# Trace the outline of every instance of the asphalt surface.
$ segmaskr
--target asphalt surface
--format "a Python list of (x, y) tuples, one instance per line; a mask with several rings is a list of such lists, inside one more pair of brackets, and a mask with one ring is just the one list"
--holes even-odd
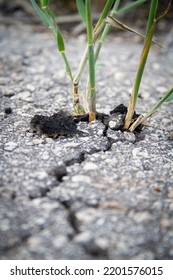
[[(173, 230), (173, 114), (173, 104), (166, 104), (148, 121), (141, 133), (135, 134), (108, 129), (105, 134), (105, 125), (98, 120), (92, 123), (79, 122), (77, 128), (86, 134), (53, 139), (45, 135), (36, 135), (28, 131), (31, 120), (36, 113), (49, 116), (61, 110), (72, 111), (72, 100), (70, 84), (65, 72), (61, 57), (57, 55), (56, 47), (50, 35), (27, 25), (0, 25), (0, 57), (1, 131), (1, 169), (2, 184), (0, 188), (0, 259), (173, 259), (173, 244), (172, 240)], [(141, 40), (131, 35), (121, 36), (119, 33), (108, 38), (102, 51), (100, 61), (104, 65), (97, 70), (97, 111), (107, 113), (121, 103), (127, 106), (142, 46)], [(172, 85), (173, 67), (173, 53), (171, 47), (170, 33), (161, 38), (167, 49), (160, 50), (157, 46), (153, 46), (142, 82), (137, 108), (138, 113), (145, 113)], [(80, 35), (77, 41), (68, 34), (66, 41), (67, 52), (74, 71), (85, 47), (85, 35)], [(4, 114), (5, 108), (12, 108), (11, 114)], [(85, 84), (80, 90), (85, 90)]]

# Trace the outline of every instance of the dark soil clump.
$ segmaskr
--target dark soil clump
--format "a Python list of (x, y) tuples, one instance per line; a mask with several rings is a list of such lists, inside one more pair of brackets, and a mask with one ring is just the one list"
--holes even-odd
[(33, 132), (38, 134), (39, 135), (45, 134), (49, 137), (56, 138), (59, 136), (73, 136), (78, 133), (77, 126), (72, 117), (72, 116), (62, 111), (61, 111), (57, 113), (56, 113), (51, 116), (35, 115), (32, 119), (30, 123), (30, 127), (32, 131)]
[(127, 107), (122, 104), (119, 105), (112, 110), (110, 112), (111, 115), (116, 113), (125, 114), (127, 113)]
[[(63, 111), (59, 111), (59, 112), (52, 115), (53, 116), (35, 115), (31, 120), (30, 125), (30, 129), (33, 133), (37, 133), (39, 135), (45, 134), (49, 137), (56, 138), (60, 136), (73, 136), (77, 134), (86, 134), (77, 129), (77, 123), (82, 122), (89, 122), (89, 114), (80, 115), (76, 116), (71, 115)], [(109, 128), (116, 131), (119, 130), (124, 131), (124, 122), (127, 111), (127, 107), (122, 104), (116, 107), (111, 111), (110, 110), (110, 115), (104, 114), (105, 113), (96, 112), (96, 119), (100, 121), (104, 124), (106, 129)], [(137, 119), (139, 115), (135, 111), (132, 120), (133, 122)], [(135, 132), (140, 132), (142, 128), (142, 124), (135, 129)]]

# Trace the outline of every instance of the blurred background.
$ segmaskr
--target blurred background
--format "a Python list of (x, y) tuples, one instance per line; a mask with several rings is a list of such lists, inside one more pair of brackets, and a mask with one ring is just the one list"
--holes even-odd
[[(32, 7), (29, 0), (14, 0), (12, 1), (0, 0), (0, 22), (4, 24), (21, 24), (19, 23), (33, 24), (39, 26), (43, 26), (39, 18)], [(85, 28), (81, 22), (81, 20), (77, 12), (75, 0), (51, 0), (51, 5), (54, 12), (57, 18), (57, 22), (61, 25), (63, 25), (60, 27), (77, 34), (83, 32)], [(129, 12), (118, 17), (118, 18), (124, 20), (125, 24), (132, 23), (132, 27), (136, 27), (139, 29), (143, 29), (145, 26), (148, 14), (148, 9), (151, 1), (149, 0), (140, 6)], [(173, 24), (173, 8), (171, 7), (170, 11), (163, 20), (158, 23), (157, 32), (164, 32), (168, 31), (172, 28)], [(102, 9), (106, 1), (104, 0), (92, 0), (93, 10), (93, 20), (97, 20), (99, 13)], [(169, 0), (160, 0), (159, 5), (158, 14), (162, 12), (165, 9), (169, 2)], [(126, 0), (122, 0), (121, 7), (134, 1)], [(113, 29), (114, 33), (117, 30)]]

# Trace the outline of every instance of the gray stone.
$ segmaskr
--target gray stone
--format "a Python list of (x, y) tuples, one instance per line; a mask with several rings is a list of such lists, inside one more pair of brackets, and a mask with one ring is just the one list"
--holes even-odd
[(14, 142), (7, 142), (4, 147), (5, 150), (7, 151), (11, 151), (15, 150), (18, 146), (18, 144)]
[(126, 140), (130, 142), (135, 143), (136, 139), (135, 134), (130, 132), (124, 131), (124, 133), (123, 133)]
[(108, 124), (110, 129), (117, 130), (121, 129), (123, 127), (124, 123), (124, 116), (121, 114), (116, 113), (116, 114), (111, 115), (110, 119)]

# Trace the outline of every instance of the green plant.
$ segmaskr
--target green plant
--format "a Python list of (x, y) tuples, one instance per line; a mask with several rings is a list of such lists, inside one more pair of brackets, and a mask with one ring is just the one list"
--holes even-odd
[(136, 129), (136, 127), (142, 123), (144, 123), (144, 121), (154, 114), (161, 105), (165, 102), (169, 102), (173, 100), (173, 88), (172, 88), (168, 91), (167, 91), (165, 95), (150, 109), (144, 116), (142, 115), (139, 116), (135, 122), (131, 125), (129, 130), (132, 132)]
[[(73, 90), (73, 105), (74, 113), (80, 114), (82, 113), (89, 112), (89, 117), (90, 121), (95, 120), (96, 105), (95, 82), (95, 65), (99, 55), (103, 43), (108, 33), (110, 28), (110, 24), (105, 21), (108, 15), (114, 16), (118, 12), (118, 8), (121, 0), (107, 0), (98, 21), (94, 28), (92, 21), (91, 1), (87, 0), (76, 0), (76, 4), (80, 15), (82, 19), (86, 26), (87, 32), (87, 45), (79, 65), (75, 74), (73, 74), (66, 52), (64, 39), (58, 25), (57, 25), (55, 16), (50, 7), (50, 0), (29, 0), (45, 25), (47, 27), (51, 30), (56, 41), (58, 49), (64, 61), (65, 66), (67, 74), (69, 77), (72, 84)], [(89, 68), (88, 70), (89, 76), (87, 84), (85, 96), (81, 99), (79, 92), (79, 86), (82, 74), (86, 65), (88, 61)], [(122, 8), (121, 7), (120, 13), (131, 9), (145, 2), (147, 0), (136, 0), (133, 4), (129, 4)], [(99, 39), (97, 47), (95, 45), (98, 39)]]
[(95, 62), (94, 45), (105, 25), (104, 20), (110, 11), (112, 4), (116, 1), (112, 0), (107, 0), (105, 6), (94, 29), (93, 27), (92, 20), (91, 1), (85, 0), (85, 5), (83, 0), (75, 0), (80, 14), (87, 28), (87, 38), (88, 44), (85, 51), (75, 75), (73, 75), (68, 58), (66, 54), (65, 45), (63, 37), (57, 24), (55, 16), (52, 11), (49, 4), (50, 0), (40, 0), (38, 4), (35, 0), (30, 0), (34, 8), (44, 23), (52, 32), (57, 43), (58, 49), (64, 61), (66, 67), (66, 71), (71, 81), (73, 88), (73, 104), (74, 112), (78, 114), (83, 113), (86, 111), (84, 108), (85, 107), (81, 102), (79, 94), (79, 85), (81, 77), (88, 60), (89, 62), (89, 88), (88, 86), (89, 93), (88, 108), (90, 116), (90, 120), (93, 120), (95, 117), (96, 104), (95, 99)]
[(150, 10), (149, 14), (147, 27), (146, 30), (146, 34), (144, 40), (144, 45), (140, 59), (132, 91), (128, 108), (127, 114), (125, 120), (124, 128), (133, 131), (138, 125), (142, 123), (148, 118), (166, 101), (171, 100), (171, 96), (173, 91), (173, 89), (171, 89), (162, 97), (160, 101), (157, 102), (145, 116), (139, 116), (139, 118), (133, 123), (132, 119), (136, 105), (139, 89), (143, 74), (145, 66), (148, 56), (153, 38), (154, 33), (156, 25), (159, 20), (163, 18), (170, 8), (171, 2), (169, 4), (167, 8), (160, 16), (156, 18), (157, 11), (158, 5), (158, 0), (151, 0)]
[[(104, 41), (109, 31), (111, 25), (117, 26), (118, 28), (132, 32), (144, 37), (144, 45), (140, 59), (136, 75), (134, 82), (127, 113), (125, 120), (124, 128), (133, 131), (138, 125), (142, 123), (156, 111), (161, 105), (164, 102), (173, 100), (173, 89), (170, 89), (149, 111), (145, 116), (141, 116), (135, 121), (133, 121), (133, 116), (137, 101), (139, 89), (148, 56), (152, 42), (153, 42), (160, 46), (162, 46), (153, 39), (155, 28), (157, 23), (168, 11), (171, 4), (171, 0), (166, 10), (158, 17), (156, 17), (157, 14), (158, 0), (151, 0), (147, 26), (145, 35), (138, 32), (119, 21), (113, 17), (117, 14), (120, 14), (128, 11), (138, 6), (147, 1), (148, 0), (137, 0), (120, 8), (119, 7), (121, 0), (107, 0), (98, 21), (95, 26), (93, 26), (92, 17), (92, 9), (91, 0), (76, 0), (76, 5), (83, 21), (86, 26), (87, 34), (87, 45), (79, 65), (75, 74), (73, 74), (66, 52), (64, 38), (56, 22), (56, 18), (50, 7), (50, 0), (29, 0), (44, 23), (52, 32), (57, 44), (58, 50), (63, 58), (66, 69), (66, 72), (70, 79), (73, 89), (73, 109), (75, 114), (82, 114), (86, 112), (89, 113), (89, 121), (95, 120), (96, 110), (95, 74), (95, 67)], [(86, 91), (82, 99), (79, 90), (80, 80), (88, 61), (88, 77)]]

